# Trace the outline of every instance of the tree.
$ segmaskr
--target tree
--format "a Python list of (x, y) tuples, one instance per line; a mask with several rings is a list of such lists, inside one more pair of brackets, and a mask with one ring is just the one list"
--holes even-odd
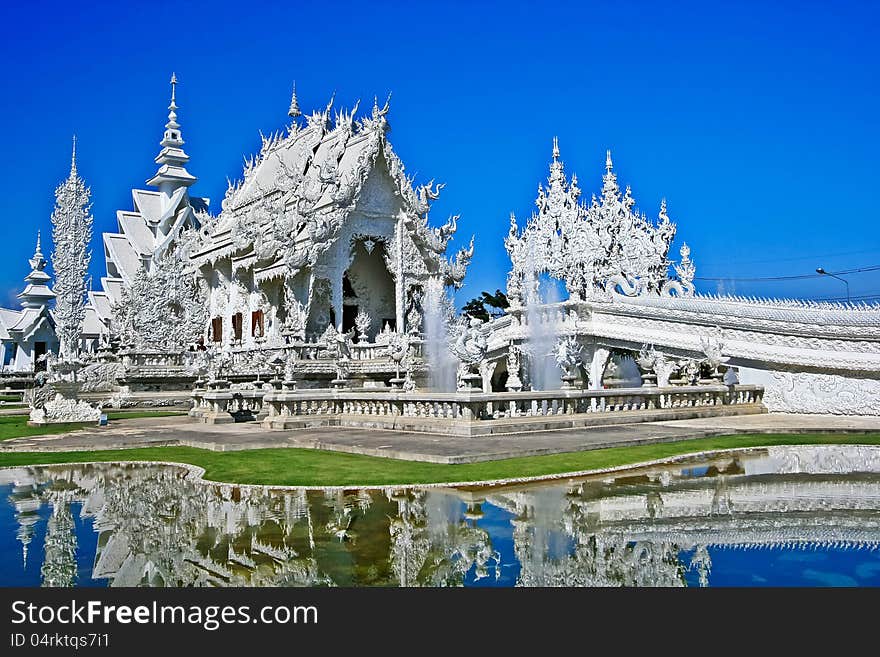
[(462, 312), (472, 317), (487, 321), (494, 317), (500, 316), (505, 309), (509, 307), (509, 302), (507, 296), (499, 289), (493, 294), (483, 291), (480, 297), (476, 297), (468, 301), (462, 308)]
[(85, 313), (86, 297), (86, 278), (91, 256), (89, 248), (92, 236), (93, 217), (90, 213), (90, 190), (78, 175), (76, 164), (76, 144), (75, 139), (69, 177), (55, 190), (55, 207), (51, 217), (54, 248), (51, 258), (55, 277), (56, 304), (55, 309), (56, 332), (60, 341), (59, 353), (61, 360), (70, 361), (77, 356)]

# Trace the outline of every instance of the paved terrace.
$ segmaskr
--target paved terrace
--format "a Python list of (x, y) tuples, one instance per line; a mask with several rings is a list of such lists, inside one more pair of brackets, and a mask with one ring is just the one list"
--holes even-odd
[(187, 416), (180, 416), (118, 420), (105, 427), (91, 427), (65, 434), (23, 437), (0, 442), (0, 451), (70, 451), (162, 446), (187, 446), (218, 451), (226, 451), (276, 447), (294, 447), (320, 449), (418, 461), (453, 464), (679, 440), (738, 433), (823, 433), (834, 432), (857, 433), (880, 432), (880, 417), (853, 417), (806, 415), (762, 414), (754, 415), (675, 420), (469, 438), (385, 430), (330, 427), (289, 430), (267, 430), (254, 423), (215, 425), (195, 423)]

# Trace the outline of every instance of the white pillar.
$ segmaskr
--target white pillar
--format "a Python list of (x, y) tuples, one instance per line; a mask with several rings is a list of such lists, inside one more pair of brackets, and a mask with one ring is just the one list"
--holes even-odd
[(343, 272), (336, 270), (331, 277), (331, 301), (334, 313), (336, 327), (337, 331), (341, 332), (343, 327), (343, 284), (342, 282)]
[(402, 245), (404, 233), (403, 220), (404, 222), (404, 213), (401, 211), (398, 215), (397, 221), (395, 229), (396, 233), (395, 246), (396, 244), (395, 263), (395, 289), (396, 321), (397, 331), (402, 333), (405, 332), (404, 320), (405, 314), (405, 284), (403, 270), (403, 247)]

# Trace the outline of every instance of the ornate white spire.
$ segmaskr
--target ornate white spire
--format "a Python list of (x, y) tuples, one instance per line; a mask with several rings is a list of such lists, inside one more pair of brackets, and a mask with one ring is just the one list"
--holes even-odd
[[(691, 250), (685, 241), (680, 249), (681, 260), (679, 264), (673, 266), (681, 282), (686, 286), (692, 288), (695, 274), (695, 266), (693, 262), (690, 258)], [(665, 202), (664, 209), (665, 211)]]
[(41, 251), (41, 231), (38, 229), (35, 252), (31, 259), (28, 261), (32, 269), (42, 271), (47, 263)]
[[(551, 183), (547, 193), (551, 193), (556, 185), (561, 189), (566, 186), (564, 171), (564, 164), (559, 159), (560, 155), (560, 151), (558, 143), (558, 138), (554, 136), (553, 140), (552, 159), (550, 167), (550, 176), (548, 180)], [(539, 195), (541, 192), (541, 187), (539, 184)]]
[[(51, 257), (55, 276), (55, 292), (52, 297), (57, 295), (54, 314), (59, 342), (59, 354), (63, 360), (71, 361), (78, 354), (80, 337), (85, 314), (86, 278), (91, 257), (90, 246), (92, 234), (93, 217), (91, 213), (90, 192), (81, 178), (73, 172), (55, 191), (55, 206), (51, 218), (53, 229), (52, 235), (54, 247)], [(32, 296), (31, 285), (19, 297)], [(49, 279), (44, 272), (40, 271), (45, 280)]]
[(618, 187), (616, 176), (613, 171), (613, 165), (610, 148), (606, 152), (606, 162), (605, 164), (606, 172), (603, 177), (603, 186), (602, 193), (606, 203), (610, 202), (615, 197), (619, 194), (619, 185)]
[(176, 85), (178, 82), (175, 74), (173, 71), (170, 82), (172, 90), (170, 103), (168, 107), (169, 111), (168, 120), (166, 124), (166, 128), (171, 129), (176, 129), (180, 127), (176, 120), (177, 116), (176, 111), (178, 108), (176, 104)]
[(164, 134), (160, 144), (163, 148), (155, 159), (156, 163), (160, 165), (155, 175), (146, 184), (158, 187), (169, 196), (179, 187), (192, 185), (197, 179), (188, 172), (185, 167), (189, 157), (182, 149), (184, 142), (177, 118), (176, 87), (178, 80), (174, 72), (170, 78), (171, 89), (171, 99), (168, 108), (169, 112)]
[(296, 86), (294, 80), (292, 94), (290, 106), (288, 112), (288, 116), (295, 118), (301, 116), (302, 113), (299, 106), (296, 91)]
[[(72, 147), (71, 168), (70, 170), (71, 176), (77, 176), (76, 155), (76, 145), (77, 139), (74, 133), (72, 140)], [(38, 239), (39, 242), (39, 236)]]

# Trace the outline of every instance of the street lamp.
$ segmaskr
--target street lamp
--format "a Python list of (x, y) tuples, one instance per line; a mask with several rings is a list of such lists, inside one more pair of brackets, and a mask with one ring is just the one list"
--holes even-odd
[(848, 281), (841, 277), (837, 275), (828, 272), (820, 267), (816, 269), (817, 273), (821, 275), (826, 275), (841, 281), (846, 285), (847, 302), (850, 303), (850, 295)]

